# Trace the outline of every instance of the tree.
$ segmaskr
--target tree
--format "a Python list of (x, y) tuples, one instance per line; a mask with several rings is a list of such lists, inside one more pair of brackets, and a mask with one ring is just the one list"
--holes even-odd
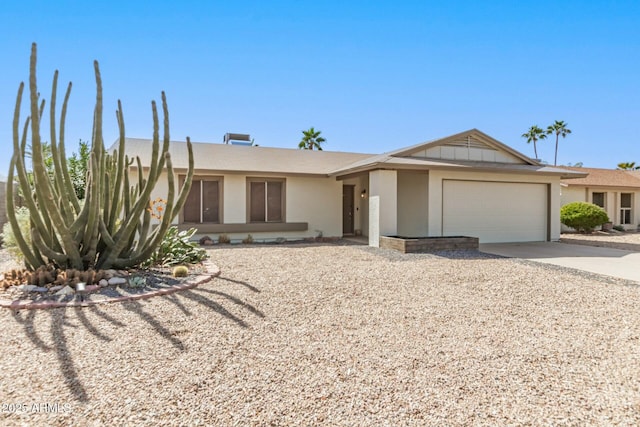
[(547, 135), (545, 131), (541, 128), (536, 125), (532, 125), (526, 133), (522, 134), (522, 137), (527, 138), (527, 143), (533, 143), (534, 149), (535, 159), (539, 159), (537, 152), (537, 148), (536, 143), (539, 140), (546, 139)]
[(85, 195), (88, 167), (90, 156), (90, 150), (89, 143), (85, 141), (79, 140), (79, 154), (73, 153), (71, 157), (68, 158), (69, 173), (74, 190), (79, 200), (84, 200)]
[(556, 136), (554, 164), (555, 167), (557, 164), (557, 160), (558, 144), (559, 136), (565, 137), (572, 132), (567, 127), (567, 123), (560, 121), (556, 120), (552, 125), (548, 126), (546, 131), (548, 135), (555, 134)]
[(640, 166), (636, 166), (636, 163), (634, 162), (625, 162), (621, 163), (618, 163), (617, 168), (617, 169), (624, 170), (640, 170)]
[(303, 137), (298, 146), (299, 149), (304, 149), (311, 150), (316, 149), (320, 151), (323, 150), (321, 146), (326, 140), (320, 136), (321, 131), (317, 131), (312, 127), (306, 131), (302, 130)]

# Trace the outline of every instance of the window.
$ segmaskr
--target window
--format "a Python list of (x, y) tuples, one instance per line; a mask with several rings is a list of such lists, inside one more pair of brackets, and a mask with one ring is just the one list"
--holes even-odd
[(284, 222), (284, 202), (285, 198), (284, 195), (285, 181), (282, 179), (270, 179), (250, 178), (248, 181), (248, 214), (249, 222), (253, 223), (260, 222)]
[[(221, 189), (221, 179), (214, 177), (194, 177), (192, 181), (192, 185), (183, 209), (181, 222), (186, 223), (220, 223)], [(181, 186), (184, 181), (184, 177), (181, 177)]]
[(631, 209), (632, 203), (632, 193), (620, 193), (620, 224), (632, 224), (631, 219), (632, 213)]
[(592, 203), (604, 209), (605, 207), (606, 193), (602, 192), (593, 192), (592, 195)]

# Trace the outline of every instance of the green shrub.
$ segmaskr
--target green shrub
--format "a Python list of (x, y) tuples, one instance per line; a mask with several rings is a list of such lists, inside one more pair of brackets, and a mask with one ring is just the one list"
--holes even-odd
[(594, 204), (583, 202), (573, 202), (562, 207), (560, 213), (561, 222), (566, 225), (580, 232), (584, 232), (588, 233), (592, 232), (595, 227), (610, 221), (605, 210)]
[[(16, 241), (14, 233), (10, 223), (8, 222), (3, 225), (1, 240), (3, 248), (6, 248), (13, 257), (22, 261), (24, 257)], [(25, 207), (20, 207), (14, 212), (19, 226), (20, 231), (26, 242), (30, 245), (31, 243), (30, 218), (29, 210)]]
[(196, 229), (192, 228), (186, 231), (178, 231), (177, 227), (171, 226), (167, 231), (158, 249), (154, 251), (152, 256), (142, 265), (146, 267), (154, 265), (167, 266), (172, 266), (180, 264), (192, 264), (200, 262), (208, 257), (206, 250), (198, 247), (198, 243), (189, 241), (195, 233)]
[(612, 228), (617, 231), (621, 232), (625, 232), (626, 231), (624, 227), (625, 226), (619, 225), (614, 225)]

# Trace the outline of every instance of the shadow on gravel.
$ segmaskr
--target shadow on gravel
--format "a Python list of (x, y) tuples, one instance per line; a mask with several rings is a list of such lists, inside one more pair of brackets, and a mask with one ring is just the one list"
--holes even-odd
[(51, 318), (50, 327), (51, 336), (53, 340), (55, 347), (56, 356), (60, 365), (65, 384), (78, 402), (87, 402), (88, 398), (87, 393), (82, 383), (80, 382), (74, 360), (70, 357), (70, 353), (67, 344), (67, 339), (64, 332), (66, 327), (76, 327), (76, 325), (71, 324), (66, 321), (67, 310), (48, 310)]
[[(111, 337), (102, 332), (99, 326), (102, 321), (108, 322), (126, 333), (127, 324), (119, 320), (93, 304), (87, 307), (60, 308), (44, 310), (11, 310), (14, 321), (22, 327), (25, 335), (37, 348), (46, 353), (54, 352), (60, 367), (60, 372), (69, 391), (78, 402), (85, 402), (89, 400), (87, 391), (80, 380), (79, 369), (70, 352), (68, 341), (79, 334), (73, 334), (73, 329), (84, 328), (98, 339), (106, 343), (112, 341)], [(192, 316), (191, 312), (184, 304), (185, 299), (193, 301), (231, 320), (243, 328), (250, 328), (248, 323), (225, 308), (222, 304), (227, 301), (260, 318), (264, 318), (265, 314), (252, 305), (231, 294), (216, 290), (201, 288), (196, 288), (157, 298), (173, 303), (185, 316)], [(124, 309), (135, 314), (179, 351), (185, 351), (186, 347), (173, 331), (163, 325), (155, 313), (138, 301), (134, 300), (120, 303)], [(34, 322), (42, 323), (44, 314), (50, 316), (46, 320), (49, 332), (45, 338), (38, 333)], [(227, 278), (220, 279), (240, 285), (259, 294), (259, 289), (245, 282)], [(71, 312), (79, 322), (73, 324), (68, 317)]]
[(245, 287), (254, 292), (258, 293), (262, 292), (259, 289), (253, 286), (246, 282), (232, 279), (230, 278), (220, 276), (216, 279), (227, 281), (232, 283), (239, 284)]

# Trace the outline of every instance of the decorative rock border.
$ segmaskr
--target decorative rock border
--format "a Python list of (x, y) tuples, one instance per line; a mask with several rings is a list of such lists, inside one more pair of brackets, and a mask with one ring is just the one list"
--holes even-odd
[(74, 300), (65, 302), (53, 301), (13, 300), (0, 300), (0, 307), (16, 310), (30, 309), (45, 309), (67, 307), (85, 307), (102, 304), (121, 302), (133, 300), (149, 299), (153, 297), (172, 294), (181, 291), (191, 289), (208, 282), (214, 278), (219, 276), (221, 272), (217, 265), (210, 263), (204, 263), (207, 273), (196, 276), (181, 284), (172, 286), (167, 288), (152, 290), (145, 293), (126, 295), (100, 300), (90, 301), (80, 301)]

